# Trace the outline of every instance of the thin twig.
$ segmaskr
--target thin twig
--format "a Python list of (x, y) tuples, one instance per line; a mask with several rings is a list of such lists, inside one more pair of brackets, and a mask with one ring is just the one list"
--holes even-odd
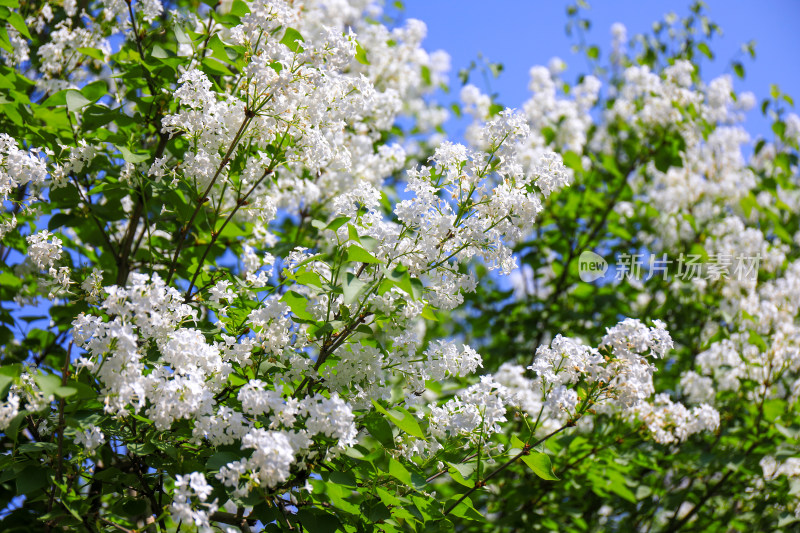
[(520, 452), (508, 460), (488, 475), (482, 480), (476, 481), (475, 485), (466, 492), (453, 504), (444, 512), (444, 516), (448, 514), (452, 511), (471, 494), (485, 485), (487, 481), (493, 478), (513, 464), (522, 457), (530, 454), (530, 450), (543, 442), (549, 438), (559, 433), (568, 427), (574, 426), (574, 421), (569, 421), (568, 423), (556, 430), (541, 438), (532, 444), (526, 444)]
[[(65, 421), (64, 416), (65, 400), (63, 397), (59, 399), (59, 414), (57, 430), (58, 434), (56, 463), (55, 467), (56, 471), (56, 482), (51, 490), (48, 505), (48, 513), (52, 512), (56, 491), (63, 480), (63, 442)], [(71, 352), (73, 344), (71, 340), (69, 344), (62, 369), (61, 384), (62, 387), (66, 385), (69, 374), (69, 366), (71, 358)], [(47, 524), (48, 531), (57, 523), (51, 519)]]
[(197, 199), (196, 206), (192, 213), (188, 222), (184, 225), (179, 234), (174, 255), (171, 261), (166, 283), (169, 284), (175, 272), (179, 256), (186, 238), (194, 220), (204, 204), (207, 197), (217, 180), (222, 171), (229, 161), (244, 131), (251, 120), (255, 116), (252, 110), (245, 110), (245, 118), (233, 139), (230, 146), (217, 169), (210, 182), (201, 196)]

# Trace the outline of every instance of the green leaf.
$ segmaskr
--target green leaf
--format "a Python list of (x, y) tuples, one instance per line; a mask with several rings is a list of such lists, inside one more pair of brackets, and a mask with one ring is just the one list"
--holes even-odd
[(78, 52), (99, 61), (104, 62), (106, 59), (105, 53), (98, 49), (94, 48), (83, 47), (77, 49)]
[(429, 305), (425, 305), (420, 315), (423, 318), (427, 320), (434, 321), (439, 321), (439, 320)]
[(70, 386), (60, 386), (55, 389), (54, 394), (59, 397), (66, 398), (72, 396), (78, 393), (78, 389), (74, 387)]
[(764, 419), (772, 423), (790, 412), (787, 408), (787, 404), (785, 400), (779, 399), (772, 399), (764, 402), (763, 407)]
[(116, 147), (122, 155), (124, 160), (129, 163), (135, 164), (147, 161), (151, 156), (148, 154), (135, 154), (127, 148), (123, 146), (118, 146)]
[(347, 252), (347, 262), (353, 262), (375, 264), (382, 262), (372, 254), (359, 246), (355, 245), (349, 245)]
[(607, 488), (612, 492), (624, 499), (635, 504), (637, 501), (636, 496), (625, 484), (625, 480), (620, 473), (619, 475), (611, 476), (611, 481)]
[(713, 54), (710, 49), (708, 45), (705, 43), (699, 43), (697, 47), (700, 52), (710, 59), (713, 59)]
[(399, 462), (396, 459), (390, 458), (389, 463), (389, 468), (388, 473), (403, 483), (408, 486), (412, 485), (411, 473)]
[(384, 503), (377, 498), (373, 498), (363, 501), (360, 508), (362, 514), (369, 520), (376, 523), (385, 521), (391, 517), (391, 513)]
[(370, 64), (367, 58), (366, 50), (356, 40), (356, 52), (355, 59), (360, 63), (366, 65)]
[(424, 65), (420, 68), (422, 80), (423, 81), (425, 85), (431, 85), (431, 73), (430, 68)]
[(145, 499), (130, 497), (126, 497), (115, 502), (111, 508), (112, 511), (123, 516), (130, 517), (136, 517), (144, 515), (147, 511), (148, 503)]
[(364, 420), (364, 425), (371, 436), (378, 440), (385, 448), (393, 449), (395, 446), (393, 434), (391, 427), (384, 417), (377, 413), (370, 413)]
[(15, 12), (10, 12), (7, 16), (6, 20), (11, 26), (28, 39), (31, 39), (31, 36), (23, 18), (19, 13)]
[(777, 237), (785, 243), (789, 245), (794, 245), (792, 237), (786, 230), (783, 226), (779, 224), (775, 224), (773, 227), (773, 231)]
[(305, 272), (298, 273), (295, 277), (296, 281), (301, 284), (310, 287), (322, 288), (322, 281), (320, 277), (317, 273), (305, 271)]
[(52, 453), (56, 451), (58, 447), (56, 443), (46, 442), (31, 442), (20, 445), (16, 450), (20, 453), (28, 454), (47, 453)]
[(741, 198), (740, 203), (744, 213), (745, 218), (749, 218), (753, 208), (757, 208), (758, 203), (755, 197), (751, 192)]
[(554, 474), (549, 456), (543, 452), (531, 451), (529, 455), (523, 455), (522, 458), (523, 462), (529, 466), (538, 477), (547, 480), (559, 480), (559, 478)]
[(30, 494), (48, 485), (50, 481), (49, 473), (47, 469), (37, 466), (30, 465), (24, 468), (16, 477), (16, 486), (17, 494)]
[(296, 30), (292, 28), (287, 28), (283, 37), (280, 42), (289, 48), (292, 52), (302, 52), (303, 48), (300, 44), (300, 42), (304, 42), (302, 35)]
[(91, 101), (78, 91), (74, 90), (67, 90), (65, 97), (65, 101), (69, 112), (74, 112), (78, 111), (87, 105), (91, 103)]
[(341, 216), (334, 219), (328, 224), (327, 223), (326, 229), (335, 231), (339, 229), (343, 225), (351, 220), (349, 216)]
[(181, 27), (179, 24), (175, 24), (174, 29), (176, 41), (180, 44), (191, 44), (191, 40), (190, 38)]
[(396, 286), (404, 291), (413, 298), (414, 296), (414, 289), (411, 278), (406, 268), (401, 265), (389, 272), (388, 269), (384, 269), (384, 274), (388, 280), (394, 282)]
[(302, 295), (294, 291), (289, 290), (280, 300), (288, 305), (294, 315), (301, 320), (315, 321), (315, 317), (307, 311), (308, 300)]
[(153, 453), (156, 449), (154, 445), (148, 442), (146, 443), (131, 443), (127, 445), (128, 450), (132, 453), (138, 456), (144, 456)]
[(241, 18), (250, 13), (250, 6), (245, 2), (241, 0), (234, 0), (230, 10), (230, 14)]
[(766, 353), (768, 350), (767, 344), (761, 335), (754, 330), (750, 330), (749, 335), (748, 342), (753, 345), (758, 347), (762, 353)]
[(354, 241), (356, 242), (360, 242), (359, 235), (357, 230), (353, 224), (348, 224), (348, 240)]
[(304, 530), (306, 530), (310, 533), (333, 533), (339, 530), (341, 524), (335, 516), (318, 508), (312, 507), (303, 507), (297, 513), (297, 519), (302, 525)]
[(91, 102), (95, 102), (103, 96), (108, 93), (108, 84), (103, 80), (99, 80), (88, 84), (81, 88), (81, 94), (88, 98)]
[(217, 452), (208, 459), (206, 466), (209, 470), (214, 471), (218, 471), (221, 467), (225, 466), (229, 463), (241, 459), (241, 455), (239, 455), (229, 452)]
[(574, 170), (579, 171), (583, 171), (581, 157), (576, 153), (571, 151), (567, 151), (562, 156), (564, 165)]
[[(465, 498), (462, 502), (455, 506), (451, 512), (452, 515), (475, 521), (485, 522), (486, 518), (479, 512), (475, 508), (470, 498)], [(453, 504), (448, 503), (447, 508), (448, 507)]]
[(362, 290), (368, 283), (360, 279), (355, 274), (347, 272), (345, 277), (346, 277), (345, 281), (343, 285), (344, 303), (349, 305), (357, 300)]
[(374, 407), (381, 413), (385, 414), (398, 428), (407, 433), (418, 438), (425, 440), (425, 437), (417, 421), (414, 416), (403, 408), (399, 407), (389, 410), (385, 409), (382, 405), (374, 400), (372, 400)]
[(214, 75), (230, 76), (234, 74), (227, 66), (220, 61), (212, 57), (207, 57), (202, 60), (202, 65), (204, 69), (210, 71)]
[(57, 213), (52, 217), (48, 223), (48, 229), (51, 231), (63, 226), (72, 227), (79, 225), (82, 219), (76, 215), (72, 213)]
[(40, 374), (35, 375), (35, 380), (41, 391), (46, 398), (52, 395), (55, 395), (56, 390), (61, 387), (61, 379), (59, 376), (52, 374)]
[(21, 373), (21, 364), (13, 364), (11, 365), (5, 365), (0, 367), (0, 399), (5, 397), (6, 388), (10, 386), (19, 376)]
[(785, 135), (786, 123), (782, 121), (775, 121), (771, 127), (772, 131), (780, 138), (783, 139)]
[(476, 466), (474, 463), (456, 463), (446, 462), (449, 467), (448, 471), (452, 478), (458, 483), (469, 488), (474, 487), (474, 482), (471, 482), (467, 479), (474, 473)]
[(11, 53), (15, 53), (14, 47), (11, 45), (6, 27), (4, 25), (0, 25), (0, 48), (1, 48)]

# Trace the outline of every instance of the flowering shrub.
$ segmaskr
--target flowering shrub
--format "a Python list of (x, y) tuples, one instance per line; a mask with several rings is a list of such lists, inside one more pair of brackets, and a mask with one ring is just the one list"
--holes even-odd
[[(572, 86), (563, 80), (563, 61), (531, 69), (531, 98), (518, 110), (504, 108), (466, 81), (454, 110), (473, 117), (462, 145), (441, 136), (449, 112), (435, 101), (448, 82), (448, 56), (421, 48), (426, 26), (415, 20), (398, 23), (369, 1), (237, 0), (206, 4), (184, 1), (22, 3), (4, 0), (0, 49), (0, 194), (0, 271), (0, 406), (3, 530), (201, 531), (656, 530), (787, 527), (797, 521), (797, 421), (793, 413), (800, 391), (797, 149), (800, 119), (783, 108), (792, 100), (776, 90), (761, 108), (774, 119), (775, 138), (749, 147), (741, 112), (755, 105), (753, 95), (734, 93), (729, 76), (703, 83), (694, 59), (716, 30), (696, 5), (692, 18), (662, 22), (652, 36), (627, 39), (624, 27), (615, 24), (610, 63), (601, 63), (597, 47), (585, 49), (595, 70)], [(630, 260), (601, 279), (585, 280), (583, 253)], [(698, 257), (693, 278), (655, 267)], [(734, 272), (744, 256), (760, 259), (745, 277)]]

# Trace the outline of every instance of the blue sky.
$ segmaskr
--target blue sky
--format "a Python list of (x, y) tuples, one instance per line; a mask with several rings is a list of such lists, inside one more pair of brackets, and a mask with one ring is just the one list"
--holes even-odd
[[(428, 25), (427, 50), (444, 49), (452, 56), (451, 85), (456, 89), (460, 84), (455, 74), (481, 53), (491, 61), (503, 63), (505, 70), (499, 79), (491, 81), (491, 91), (499, 93), (501, 104), (518, 108), (527, 98), (528, 71), (532, 65), (545, 64), (556, 55), (569, 65), (564, 79), (572, 80), (587, 69), (585, 59), (570, 52), (575, 41), (565, 35), (566, 6), (572, 2), (553, 0), (405, 0), (405, 16), (423, 20)], [(723, 35), (714, 39), (712, 47), (717, 59), (714, 65), (704, 65), (704, 79), (724, 73), (731, 60), (739, 54), (746, 70), (745, 80), (733, 79), (737, 91), (752, 91), (760, 101), (769, 94), (770, 84), (775, 83), (800, 104), (800, 30), (800, 0), (766, 0), (759, 2), (736, 0), (708, 0), (706, 14), (723, 29)], [(593, 23), (587, 41), (608, 52), (611, 23), (621, 22), (627, 26), (629, 36), (646, 31), (666, 13), (688, 14), (690, 1), (595, 0), (587, 14)], [(748, 130), (754, 135), (767, 135), (770, 127), (757, 110), (748, 115)], [(740, 53), (740, 44), (756, 40), (756, 59), (752, 60)], [(484, 90), (483, 83), (475, 83)]]

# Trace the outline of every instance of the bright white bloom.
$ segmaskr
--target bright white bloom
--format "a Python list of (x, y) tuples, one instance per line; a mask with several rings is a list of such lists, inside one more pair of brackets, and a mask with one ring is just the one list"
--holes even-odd
[(20, 396), (13, 391), (10, 391), (6, 399), (0, 402), (0, 431), (5, 431), (13, 419), (19, 414), (20, 404)]
[(95, 426), (90, 426), (90, 427), (78, 432), (75, 437), (75, 443), (84, 447), (89, 454), (91, 454), (100, 446), (106, 442), (105, 437), (101, 430)]
[(47, 230), (43, 230), (35, 234), (29, 235), (26, 239), (29, 245), (28, 250), (28, 255), (32, 262), (40, 269), (45, 270), (50, 268), (61, 257), (62, 249), (62, 241)]
[(173, 501), (170, 507), (173, 516), (173, 520), (195, 525), (199, 531), (206, 532), (214, 531), (210, 523), (210, 515), (217, 511), (218, 507), (216, 502), (206, 502), (213, 489), (206, 480), (202, 473), (194, 472), (188, 475), (177, 475), (175, 481), (175, 488), (173, 496)]

